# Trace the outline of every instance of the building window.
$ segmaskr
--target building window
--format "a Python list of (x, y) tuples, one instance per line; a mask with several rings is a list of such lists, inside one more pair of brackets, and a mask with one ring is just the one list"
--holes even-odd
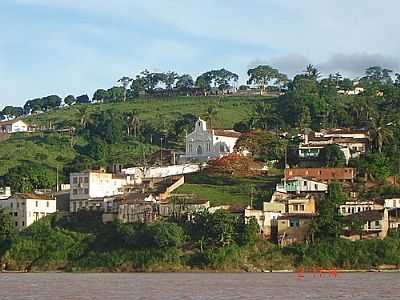
[(17, 217), (18, 216), (18, 212), (14, 212), (14, 217)]
[(375, 226), (380, 226), (380, 221), (376, 220), (378, 221), (375, 221)]
[(22, 227), (25, 227), (25, 223), (26, 222), (22, 221)]
[(84, 180), (85, 183), (89, 183), (89, 178), (87, 177), (85, 177)]
[(47, 201), (46, 204), (47, 207), (49, 207), (49, 201)]
[(300, 224), (299, 223), (299, 219), (290, 219), (289, 222), (289, 226), (292, 227), (298, 228)]
[(306, 188), (307, 185), (307, 181), (304, 181), (303, 184)]
[(20, 204), (19, 206), (19, 202), (17, 202), (17, 208), (19, 208)]
[(73, 179), (73, 183), (76, 184), (78, 183), (78, 181), (77, 177), (74, 177)]
[(85, 188), (84, 191), (85, 194), (89, 194), (89, 192), (88, 188)]
[(346, 213), (346, 208), (344, 207), (342, 207), (342, 213)]
[(293, 204), (293, 209), (294, 211), (298, 211), (298, 206), (296, 203), (294, 206)]
[(15, 227), (18, 227), (18, 222), (15, 222)]
[(73, 195), (77, 195), (77, 189), (73, 189)]
[(299, 209), (300, 211), (304, 211), (305, 210), (305, 206), (303, 205), (299, 205)]
[(38, 201), (35, 201), (35, 207), (38, 207)]
[(10, 203), (10, 207), (12, 210), (13, 207), (13, 203)]

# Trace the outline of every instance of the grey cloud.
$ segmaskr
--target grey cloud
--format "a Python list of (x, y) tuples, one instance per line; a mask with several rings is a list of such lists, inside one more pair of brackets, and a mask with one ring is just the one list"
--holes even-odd
[(392, 56), (387, 56), (380, 54), (356, 53), (351, 54), (334, 54), (326, 60), (321, 62), (316, 61), (312, 61), (304, 56), (299, 54), (294, 54), (268, 59), (257, 59), (252, 61), (248, 66), (250, 68), (265, 64), (273, 66), (291, 77), (302, 72), (308, 64), (316, 65), (323, 75), (326, 76), (332, 73), (339, 72), (351, 78), (362, 76), (367, 68), (373, 66), (379, 66), (390, 69), (396, 72), (400, 70), (400, 61)]
[(269, 65), (280, 70), (280, 72), (284, 73), (292, 77), (296, 74), (300, 73), (304, 70), (306, 65), (310, 64), (310, 62), (305, 56), (298, 54), (288, 54), (288, 55), (272, 58), (267, 60), (257, 59), (251, 62), (248, 66), (250, 69), (259, 65)]
[(320, 69), (324, 74), (328, 74), (336, 72), (340, 72), (348, 76), (354, 77), (364, 74), (365, 69), (372, 66), (380, 66), (386, 68), (391, 69), (395, 71), (399, 69), (399, 60), (395, 58), (390, 56), (386, 56), (379, 54), (355, 53), (350, 55), (344, 54), (336, 54), (332, 56), (325, 62), (319, 65)]

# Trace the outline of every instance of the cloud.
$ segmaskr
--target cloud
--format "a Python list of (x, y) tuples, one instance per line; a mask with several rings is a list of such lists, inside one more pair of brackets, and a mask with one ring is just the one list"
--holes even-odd
[(276, 68), (281, 72), (290, 76), (291, 77), (302, 72), (305, 68), (306, 65), (310, 64), (310, 62), (305, 56), (298, 54), (289, 54), (284, 56), (275, 57), (268, 60), (263, 60), (261, 59), (252, 61), (248, 66), (248, 68), (252, 68), (261, 65), (270, 65), (275, 68)]
[(381, 54), (356, 53), (352, 54), (336, 54), (331, 57), (325, 62), (319, 65), (321, 71), (325, 74), (340, 72), (349, 76), (355, 77), (364, 74), (365, 69), (372, 66), (379, 66), (397, 71), (399, 70), (400, 63), (399, 59), (397, 59), (391, 56), (385, 56)]
[(378, 66), (390, 69), (395, 72), (400, 71), (400, 60), (392, 56), (387, 56), (380, 54), (356, 53), (351, 54), (334, 54), (326, 60), (320, 61), (314, 61), (299, 54), (291, 54), (283, 56), (274, 57), (266, 60), (260, 59), (253, 60), (248, 66), (249, 69), (259, 65), (270, 65), (278, 69), (282, 72), (292, 77), (297, 74), (301, 74), (308, 64), (313, 64), (319, 69), (324, 76), (334, 73), (339, 72), (348, 77), (355, 78), (363, 75), (367, 68), (373, 66)]

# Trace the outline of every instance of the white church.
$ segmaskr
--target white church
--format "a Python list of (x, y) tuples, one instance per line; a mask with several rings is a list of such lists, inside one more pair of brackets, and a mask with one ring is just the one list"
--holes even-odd
[(219, 129), (207, 129), (206, 121), (199, 118), (196, 122), (194, 131), (186, 136), (186, 152), (182, 159), (187, 160), (206, 161), (213, 158), (217, 158), (233, 152), (236, 143), (241, 134), (233, 130)]

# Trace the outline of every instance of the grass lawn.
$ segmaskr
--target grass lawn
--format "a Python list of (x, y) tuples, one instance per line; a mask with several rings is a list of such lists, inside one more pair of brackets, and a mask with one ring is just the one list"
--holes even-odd
[(272, 190), (275, 186), (276, 183), (280, 181), (279, 177), (234, 177), (223, 175), (194, 174), (196, 175), (190, 175), (185, 177), (186, 183), (176, 191), (177, 193), (192, 194), (199, 198), (209, 200), (212, 206), (227, 204), (241, 204), (243, 205), (250, 204), (252, 191), (253, 193), (257, 190)]
[[(233, 124), (239, 121), (249, 118), (254, 112), (257, 104), (264, 100), (275, 101), (273, 99), (262, 97), (174, 97), (170, 98), (139, 98), (133, 101), (127, 102), (108, 103), (87, 105), (88, 113), (106, 111), (110, 110), (117, 113), (122, 113), (132, 111), (136, 111), (140, 120), (148, 122), (154, 126), (160, 128), (164, 127), (169, 128), (173, 125), (177, 118), (181, 115), (190, 113), (202, 117), (206, 117), (208, 108), (211, 107), (215, 108), (217, 112), (214, 117), (214, 121), (215, 127), (232, 128)], [(63, 108), (46, 113), (28, 117), (27, 121), (42, 125), (55, 124), (78, 125), (79, 113), (78, 109), (84, 105), (75, 105), (69, 108)]]

